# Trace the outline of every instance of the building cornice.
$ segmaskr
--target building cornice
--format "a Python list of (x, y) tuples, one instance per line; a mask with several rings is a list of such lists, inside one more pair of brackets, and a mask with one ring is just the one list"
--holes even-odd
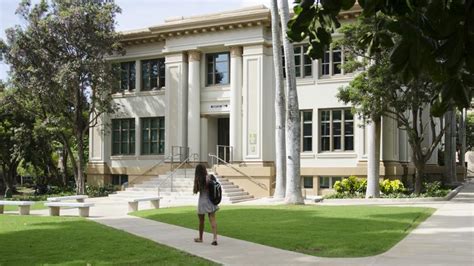
[[(270, 10), (263, 5), (256, 6), (219, 13), (188, 17), (183, 17), (168, 19), (162, 24), (146, 28), (122, 32), (122, 42), (126, 45), (130, 45), (150, 43), (162, 41), (168, 38), (183, 36), (194, 34), (198, 34), (246, 28), (260, 26), (270, 26), (271, 20)], [(355, 18), (361, 13), (361, 7), (357, 4), (350, 10), (339, 13), (339, 18), (343, 20)]]

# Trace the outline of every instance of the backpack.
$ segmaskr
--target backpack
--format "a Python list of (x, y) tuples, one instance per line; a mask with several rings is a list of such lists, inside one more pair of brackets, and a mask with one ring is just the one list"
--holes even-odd
[(217, 205), (221, 202), (222, 198), (222, 189), (221, 185), (213, 175), (210, 175), (210, 179), (208, 184), (209, 198), (211, 202), (215, 205)]

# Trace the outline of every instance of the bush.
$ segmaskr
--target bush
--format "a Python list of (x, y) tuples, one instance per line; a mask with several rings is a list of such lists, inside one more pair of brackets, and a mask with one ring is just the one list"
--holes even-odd
[(440, 181), (435, 181), (430, 183), (425, 182), (423, 183), (424, 191), (423, 196), (428, 197), (443, 197), (447, 195), (450, 191), (450, 189), (443, 188)]
[(365, 193), (366, 187), (367, 185), (366, 180), (363, 180), (359, 179), (355, 176), (348, 176), (350, 177), (346, 178), (341, 181), (336, 181), (333, 186), (336, 192), (341, 193), (356, 194), (356, 192), (359, 193)]
[(392, 194), (399, 194), (405, 192), (406, 190), (403, 184), (400, 180), (390, 180), (386, 179), (379, 183), (380, 190), (383, 194), (387, 195)]
[(110, 185), (102, 186), (86, 186), (86, 194), (91, 197), (105, 197), (115, 192), (116, 190), (114, 186), (109, 184)]

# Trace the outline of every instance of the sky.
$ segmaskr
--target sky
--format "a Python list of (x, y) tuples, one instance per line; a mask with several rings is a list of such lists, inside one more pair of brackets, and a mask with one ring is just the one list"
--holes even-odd
[[(163, 23), (166, 18), (174, 17), (200, 15), (224, 11), (262, 4), (270, 7), (270, 0), (114, 0), (121, 7), (122, 13), (117, 15), (117, 30), (119, 31), (143, 28)], [(23, 22), (15, 12), (16, 8), (21, 0), (0, 0), (0, 38), (5, 39), (5, 29)], [(8, 67), (4, 62), (0, 62), (0, 79), (6, 80)], [(37, 0), (31, 2), (38, 2)]]

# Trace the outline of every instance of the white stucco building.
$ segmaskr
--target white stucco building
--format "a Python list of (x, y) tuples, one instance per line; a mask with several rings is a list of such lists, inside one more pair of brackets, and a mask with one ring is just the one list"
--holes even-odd
[[(224, 146), (219, 151), (221, 159), (226, 154), (227, 159), (231, 158), (234, 166), (270, 188), (274, 187), (274, 120), (274, 82), (270, 17), (270, 10), (262, 5), (223, 13), (166, 20), (164, 24), (124, 33), (125, 55), (109, 58), (112, 62), (120, 64), (122, 69), (121, 81), (113, 98), (120, 107), (119, 112), (102, 118), (102, 123), (90, 131), (90, 158), (88, 168), (88, 182), (94, 184), (112, 183), (119, 184), (126, 180), (131, 184), (137, 183), (169, 169), (170, 155), (178, 153), (173, 146), (189, 148), (189, 154), (197, 153), (196, 161), (211, 163), (208, 154), (216, 154), (218, 145)], [(303, 179), (304, 192), (308, 194), (323, 194), (337, 180), (350, 175), (366, 176), (367, 144), (366, 131), (357, 117), (351, 114), (350, 107), (338, 101), (336, 97), (339, 87), (347, 84), (353, 77), (354, 73), (344, 73), (339, 66), (344, 64), (344, 54), (340, 48), (332, 47), (326, 54), (324, 60), (312, 60), (304, 54), (306, 44), (295, 44), (296, 73), (302, 130), (301, 172)], [(399, 178), (412, 173), (408, 144), (405, 132), (398, 129), (395, 121), (383, 119), (382, 131), (381, 176), (388, 178)], [(247, 177), (227, 167), (219, 166), (216, 171), (257, 197), (272, 195), (272, 189), (265, 190), (251, 182)], [(353, 20), (359, 13), (358, 8), (339, 15), (347, 22)], [(429, 162), (437, 172), (437, 154)]]

